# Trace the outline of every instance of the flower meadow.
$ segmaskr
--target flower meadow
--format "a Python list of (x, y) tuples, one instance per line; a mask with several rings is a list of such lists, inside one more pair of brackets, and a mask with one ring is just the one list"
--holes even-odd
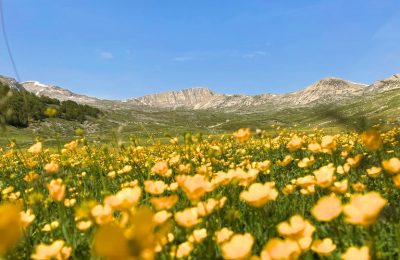
[(400, 255), (400, 129), (395, 127), (384, 131), (373, 128), (363, 132), (329, 134), (319, 129), (309, 132), (294, 131), (275, 127), (273, 132), (243, 128), (231, 134), (211, 136), (185, 134), (182, 138), (171, 138), (167, 144), (155, 140), (152, 145), (140, 146), (136, 140), (120, 146), (92, 142), (81, 136), (60, 147), (48, 147), (39, 139), (28, 148), (21, 148), (14, 142), (0, 149), (0, 256), (6, 259), (246, 259), (276, 260), (281, 259), (398, 259)]

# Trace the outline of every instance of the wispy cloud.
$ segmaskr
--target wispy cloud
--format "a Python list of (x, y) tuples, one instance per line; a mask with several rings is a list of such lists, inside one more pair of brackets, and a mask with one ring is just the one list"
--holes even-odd
[(267, 56), (268, 53), (264, 51), (256, 51), (254, 52), (248, 53), (243, 55), (242, 58), (251, 59), (259, 57)]
[(114, 57), (114, 56), (111, 52), (103, 51), (101, 53), (100, 51), (100, 55), (99, 53), (101, 59), (107, 60), (115, 58)]
[(181, 56), (177, 57), (174, 57), (172, 60), (172, 61), (177, 62), (185, 62), (189, 61), (193, 59), (193, 57), (189, 56)]

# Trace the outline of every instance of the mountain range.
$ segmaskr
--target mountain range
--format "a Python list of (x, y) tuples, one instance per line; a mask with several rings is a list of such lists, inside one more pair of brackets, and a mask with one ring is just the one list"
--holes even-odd
[(67, 100), (72, 100), (78, 103), (86, 104), (101, 107), (112, 107), (121, 109), (132, 106), (165, 109), (174, 109), (181, 108), (193, 110), (210, 109), (221, 109), (225, 111), (237, 111), (235, 110), (254, 108), (261, 106), (270, 106), (275, 108), (298, 107), (308, 107), (323, 104), (335, 103), (352, 99), (359, 96), (375, 94), (395, 89), (400, 88), (400, 74), (396, 74), (388, 78), (377, 81), (370, 85), (350, 81), (338, 78), (331, 77), (322, 79), (303, 89), (292, 93), (282, 94), (240, 95), (220, 94), (208, 88), (190, 88), (177, 91), (173, 91), (148, 95), (140, 97), (123, 100), (106, 100), (74, 93), (67, 89), (49, 84), (44, 84), (37, 81), (27, 81), (19, 83), (10, 78), (1, 77), (0, 80), (9, 80), (11, 85), (17, 88), (22, 88), (37, 95), (43, 95), (58, 99), (62, 101)]
[[(0, 76), (0, 82), (5, 83), (15, 90), (26, 90), (39, 96), (43, 95), (63, 101), (70, 100), (99, 108), (106, 113), (98, 119), (93, 118), (82, 123), (72, 122), (54, 118), (32, 123), (28, 128), (24, 129), (9, 128), (10, 133), (8, 138), (14, 138), (32, 141), (35, 136), (57, 136), (67, 139), (73, 137), (76, 128), (82, 128), (90, 137), (107, 141), (114, 140), (116, 135), (127, 141), (132, 135), (148, 137), (178, 135), (184, 132), (198, 132), (214, 134), (230, 132), (242, 127), (260, 128), (273, 130), (270, 125), (278, 125), (300, 129), (307, 129), (319, 127), (336, 131), (357, 127), (358, 122), (364, 118), (371, 124), (375, 123), (400, 124), (400, 74), (396, 74), (368, 85), (331, 77), (320, 80), (298, 91), (285, 94), (235, 95), (218, 93), (207, 88), (191, 88), (175, 91), (160, 93), (122, 100), (107, 100), (74, 93), (68, 89), (35, 81), (18, 82), (14, 79)], [(325, 111), (334, 110), (335, 117)]]

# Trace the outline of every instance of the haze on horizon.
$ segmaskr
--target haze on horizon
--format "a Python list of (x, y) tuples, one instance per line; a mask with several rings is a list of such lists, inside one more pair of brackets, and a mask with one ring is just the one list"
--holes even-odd
[[(298, 90), (322, 78), (332, 76), (367, 84), (400, 72), (400, 2), (396, 0), (379, 1), (375, 0), (333, 0), (269, 1), (262, 0), (246, 1), (232, 0), (188, 2), (184, 1), (124, 1), (112, 2), (104, 0), (91, 1), (3, 0), (4, 12), (9, 40), (22, 81), (35, 80), (67, 88), (75, 92), (108, 99), (121, 99), (198, 86), (207, 87), (219, 93), (258, 94), (263, 93), (284, 93)], [(14, 73), (6, 52), (5, 43), (0, 41), (0, 74), (13, 77)]]

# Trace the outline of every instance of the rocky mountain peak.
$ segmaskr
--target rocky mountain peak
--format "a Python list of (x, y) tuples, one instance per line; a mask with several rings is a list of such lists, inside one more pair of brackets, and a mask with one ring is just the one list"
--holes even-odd
[(46, 96), (57, 99), (61, 101), (70, 100), (74, 101), (78, 103), (87, 104), (91, 104), (95, 103), (98, 99), (90, 97), (83, 95), (76, 94), (67, 89), (52, 85), (44, 84), (37, 81), (25, 81), (20, 84), (28, 91), (38, 96)]
[(396, 74), (395, 74), (385, 80), (399, 81), (400, 79), (400, 73)]
[(370, 93), (370, 92), (375, 93), (379, 93), (396, 89), (400, 88), (400, 72), (399, 74), (395, 74), (385, 79), (381, 80), (375, 82), (367, 88), (365, 92)]
[(282, 95), (281, 99), (284, 103), (288, 104), (297, 105), (305, 105), (323, 103), (328, 103), (350, 98), (356, 96), (361, 95), (362, 91), (366, 86), (365, 84), (357, 83), (333, 77), (329, 77), (320, 80), (302, 90), (288, 94)]
[(144, 96), (128, 100), (128, 101), (132, 102), (136, 102), (142, 105), (160, 107), (170, 108), (183, 107), (193, 107), (200, 103), (206, 102), (218, 94), (217, 94), (208, 88), (202, 87), (196, 87), (194, 88), (190, 88), (177, 91), (173, 91), (154, 94)]
[(358, 91), (363, 89), (367, 85), (359, 83), (357, 83), (333, 77), (327, 77), (316, 82), (303, 90), (304, 91), (335, 91), (340, 90), (344, 91), (348, 90), (353, 91)]

